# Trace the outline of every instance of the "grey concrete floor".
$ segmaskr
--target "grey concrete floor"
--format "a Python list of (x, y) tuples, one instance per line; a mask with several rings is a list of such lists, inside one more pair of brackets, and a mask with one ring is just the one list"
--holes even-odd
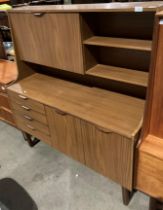
[(148, 197), (147, 197), (141, 193), (136, 193), (129, 206), (123, 206), (121, 198), (121, 190), (120, 186), (79, 163), (69, 158), (45, 144), (41, 142), (33, 148), (30, 148), (23, 139), (20, 131), (4, 123), (0, 122), (0, 178), (9, 177), (14, 179), (25, 188), (37, 204), (39, 210), (148, 210)]

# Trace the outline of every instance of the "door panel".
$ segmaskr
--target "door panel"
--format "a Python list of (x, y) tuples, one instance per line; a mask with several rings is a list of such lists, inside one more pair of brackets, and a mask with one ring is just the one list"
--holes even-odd
[(61, 13), (42, 13), (12, 13), (10, 18), (14, 36), (17, 41), (16, 45), (21, 59), (27, 61), (51, 67), (83, 74), (82, 49), (80, 33), (79, 14)]
[(47, 117), (49, 122), (50, 132), (51, 130), (52, 143), (53, 147), (64, 153), (69, 156), (83, 163), (84, 163), (83, 140), (82, 142), (80, 124), (80, 120), (68, 114), (62, 112), (58, 110), (52, 108), (46, 107)]
[(115, 133), (110, 132), (97, 127), (89, 123), (83, 121), (81, 125), (82, 129), (83, 139), (85, 139), (84, 144), (85, 157), (86, 161), (86, 165), (91, 168), (107, 177), (120, 184), (126, 188), (130, 190), (132, 189), (132, 185), (133, 163), (133, 157), (134, 143), (132, 140)]

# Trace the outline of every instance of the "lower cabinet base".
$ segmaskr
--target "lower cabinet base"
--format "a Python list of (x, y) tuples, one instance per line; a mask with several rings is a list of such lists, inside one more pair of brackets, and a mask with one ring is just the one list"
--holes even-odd
[(130, 202), (135, 192), (136, 191), (130, 191), (127, 189), (123, 187), (122, 188), (122, 195), (123, 203), (124, 205), (128, 205)]
[(30, 147), (32, 147), (36, 145), (36, 144), (40, 142), (41, 141), (36, 138), (33, 139), (33, 136), (27, 133), (22, 131), (23, 136), (25, 140), (26, 141), (27, 141)]

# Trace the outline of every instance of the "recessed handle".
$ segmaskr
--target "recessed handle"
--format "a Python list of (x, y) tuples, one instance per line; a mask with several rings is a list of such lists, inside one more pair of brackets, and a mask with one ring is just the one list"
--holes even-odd
[(20, 106), (27, 111), (30, 111), (30, 108), (26, 106)]
[(96, 128), (100, 131), (104, 133), (110, 134), (108, 133), (113, 133), (113, 132), (107, 129), (97, 126)]
[(68, 114), (59, 110), (55, 110), (57, 114), (65, 116), (63, 115), (67, 115)]
[(33, 118), (27, 115), (24, 115), (24, 118), (30, 121), (33, 121)]
[(27, 97), (23, 95), (19, 95), (20, 98), (24, 100), (25, 100), (29, 99)]
[(45, 13), (46, 12), (36, 12), (32, 14), (37, 17), (42, 17)]
[(28, 124), (26, 126), (32, 130), (36, 130), (34, 127)]

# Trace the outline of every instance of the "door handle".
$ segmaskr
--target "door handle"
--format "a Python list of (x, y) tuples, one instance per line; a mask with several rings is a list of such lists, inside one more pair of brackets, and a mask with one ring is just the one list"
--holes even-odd
[(63, 115), (67, 115), (68, 114), (59, 110), (55, 110), (57, 114), (65, 116)]
[(33, 118), (29, 116), (25, 115), (24, 114), (24, 118), (30, 121), (33, 121)]
[(26, 106), (20, 106), (27, 111), (30, 111), (30, 108)]
[(97, 130), (101, 131), (99, 132), (107, 133), (108, 134), (113, 133), (113, 132), (107, 129), (97, 126), (96, 125)]
[(27, 124), (26, 126), (32, 130), (37, 130), (32, 126)]
[(36, 17), (41, 17), (46, 13), (44, 12), (36, 12), (32, 14)]
[(27, 97), (23, 95), (19, 95), (20, 98), (24, 100), (25, 100), (29, 99)]

